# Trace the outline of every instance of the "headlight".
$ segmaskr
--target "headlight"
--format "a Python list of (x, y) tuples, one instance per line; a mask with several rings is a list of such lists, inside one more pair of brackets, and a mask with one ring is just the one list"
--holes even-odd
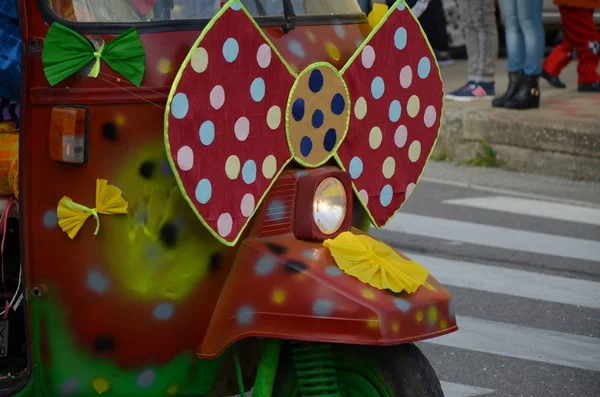
[(326, 177), (319, 185), (315, 191), (313, 205), (313, 219), (319, 230), (326, 235), (330, 235), (338, 231), (342, 224), (346, 216), (347, 206), (346, 191), (341, 181), (333, 177)]

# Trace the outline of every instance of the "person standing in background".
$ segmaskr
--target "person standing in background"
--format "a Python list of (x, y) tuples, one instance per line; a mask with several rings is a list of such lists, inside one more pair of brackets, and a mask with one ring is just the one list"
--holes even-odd
[(562, 43), (556, 46), (544, 62), (541, 76), (556, 88), (565, 88), (565, 84), (559, 79), (559, 75), (563, 68), (567, 66), (572, 59), (571, 53), (575, 48), (578, 58), (578, 92), (600, 92), (600, 75), (597, 71), (600, 60), (599, 54), (600, 42), (600, 34), (597, 29), (594, 20), (594, 10), (600, 7), (600, 0), (554, 0), (560, 11), (565, 33)]
[(508, 57), (509, 84), (506, 92), (492, 102), (492, 107), (502, 107), (512, 109), (525, 109), (538, 108), (540, 103), (539, 79), (542, 69), (542, 64), (544, 55), (545, 37), (542, 14), (543, 6), (543, 0), (500, 0), (500, 5), (504, 18), (506, 42)]
[(440, 66), (448, 66), (452, 64), (453, 60), (449, 50), (449, 43), (450, 39), (447, 30), (447, 22), (444, 8), (442, 0), (431, 0), (426, 10), (421, 15), (419, 20), (426, 35), (434, 51), (437, 61)]
[(465, 85), (446, 95), (447, 99), (462, 101), (469, 101), (481, 99), (492, 99), (495, 95), (495, 84), (494, 80), (498, 47), (498, 33), (495, 12), (495, 7), (496, 0), (458, 0), (459, 13), (463, 26), (465, 36), (468, 60), (468, 80)]

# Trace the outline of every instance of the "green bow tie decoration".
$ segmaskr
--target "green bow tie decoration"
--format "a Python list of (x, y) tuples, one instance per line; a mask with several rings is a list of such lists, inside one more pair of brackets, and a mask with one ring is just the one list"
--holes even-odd
[(104, 60), (112, 69), (127, 79), (136, 86), (140, 86), (145, 70), (145, 52), (140, 39), (135, 28), (129, 29), (107, 44), (103, 44), (96, 52), (93, 46), (85, 37), (65, 26), (58, 23), (52, 23), (46, 36), (42, 57), (44, 72), (49, 83), (53, 86), (70, 76), (95, 60), (94, 64), (88, 76), (96, 78), (100, 70), (100, 59)]

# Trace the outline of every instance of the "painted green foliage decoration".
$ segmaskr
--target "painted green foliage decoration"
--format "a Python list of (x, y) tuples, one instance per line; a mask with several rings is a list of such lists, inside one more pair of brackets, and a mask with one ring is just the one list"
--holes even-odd
[(87, 76), (96, 78), (100, 72), (100, 60), (104, 61), (115, 71), (123, 76), (136, 86), (140, 86), (145, 72), (145, 52), (141, 41), (135, 28), (129, 29), (110, 42), (102, 44), (97, 52), (91, 43), (85, 37), (65, 26), (55, 22), (50, 27), (45, 39), (42, 57), (44, 72), (49, 83), (53, 86), (70, 76), (94, 61), (94, 65)]

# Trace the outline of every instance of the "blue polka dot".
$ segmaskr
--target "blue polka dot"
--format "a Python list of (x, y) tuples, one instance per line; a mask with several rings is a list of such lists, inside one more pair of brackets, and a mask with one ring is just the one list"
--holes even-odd
[(214, 141), (215, 133), (215, 127), (213, 122), (211, 121), (206, 121), (201, 124), (199, 131), (200, 140), (203, 145), (208, 146)]
[(169, 162), (168, 161), (164, 161), (161, 163), (160, 170), (161, 174), (162, 174), (167, 177), (172, 177), (174, 176), (173, 171)]
[(345, 108), (345, 102), (344, 98), (342, 94), (339, 93), (333, 96), (331, 103), (331, 112), (336, 115), (340, 115), (344, 112)]
[(335, 25), (334, 28), (334, 30), (338, 37), (343, 38), (345, 38), (346, 34), (346, 32), (343, 25)]
[(299, 57), (303, 57), (305, 56), (305, 52), (303, 47), (301, 43), (294, 39), (293, 39), (289, 41), (288, 47), (293, 54)]
[(298, 122), (300, 121), (304, 118), (305, 112), (305, 103), (303, 99), (299, 98), (294, 101), (294, 102), (292, 106), (292, 113), (294, 120)]
[(428, 57), (422, 57), (418, 64), (418, 74), (421, 79), (423, 79), (427, 78), (431, 71), (431, 63)]
[(336, 277), (342, 275), (343, 273), (341, 269), (339, 269), (339, 267), (330, 265), (326, 267), (326, 273), (331, 276)]
[(324, 299), (318, 299), (314, 302), (313, 307), (313, 313), (318, 316), (326, 316), (330, 315), (333, 311), (333, 304), (330, 300)]
[(407, 32), (405, 28), (401, 27), (396, 30), (396, 31), (394, 35), (394, 42), (395, 46), (397, 49), (402, 50), (406, 47), (407, 41)]
[(241, 5), (236, 1), (237, 2), (233, 2), (230, 6), (231, 9), (235, 11), (237, 11), (241, 10)]
[(390, 103), (389, 110), (389, 118), (391, 122), (398, 122), (401, 116), (401, 103), (397, 100), (395, 100)]
[(87, 275), (87, 284), (88, 288), (97, 293), (102, 294), (107, 291), (109, 286), (109, 282), (106, 278), (100, 271), (96, 270), (90, 270)]
[(309, 175), (309, 172), (305, 170), (301, 170), (296, 173), (296, 176), (300, 178)]
[(314, 249), (307, 249), (302, 252), (302, 256), (306, 259), (310, 260), (314, 260), (318, 259), (319, 255), (319, 251), (318, 251)]
[(255, 161), (251, 160), (247, 160), (244, 164), (242, 168), (242, 177), (245, 183), (247, 184), (251, 184), (255, 182), (257, 173), (257, 169)]
[(383, 187), (380, 194), (380, 202), (383, 207), (388, 207), (391, 203), (393, 196), (393, 191), (392, 186), (388, 184)]
[(312, 150), (312, 145), (313, 147), (312, 141), (309, 136), (304, 136), (306, 137), (303, 137), (300, 144), (300, 148), (301, 154), (305, 157), (309, 156)]
[(222, 50), (223, 54), (223, 55), (226, 61), (230, 63), (234, 62), (237, 58), (239, 54), (239, 45), (237, 41), (233, 38), (229, 38), (224, 42)]
[(335, 129), (331, 128), (325, 134), (323, 143), (324, 147), (327, 152), (331, 152), (334, 148), (336, 144), (337, 140), (337, 134)]
[(266, 255), (261, 257), (255, 265), (255, 271), (257, 275), (263, 276), (267, 275), (273, 271), (277, 263), (275, 257), (270, 255)]
[(265, 95), (265, 83), (263, 79), (259, 77), (259, 78), (254, 79), (254, 80), (251, 85), (250, 89), (251, 95), (254, 101), (257, 102), (261, 102)]
[(309, 82), (308, 82), (310, 90), (314, 93), (318, 93), (323, 88), (324, 82), (324, 77), (321, 71), (317, 69), (314, 69), (311, 73), (309, 78)]
[(211, 199), (212, 193), (212, 185), (208, 179), (203, 179), (198, 182), (195, 191), (195, 196), (197, 201), (202, 204), (206, 204)]
[(189, 104), (187, 96), (183, 93), (177, 93), (174, 97), (171, 103), (171, 112), (175, 118), (179, 119), (183, 119), (187, 115), (189, 108)]
[(237, 316), (237, 323), (240, 325), (247, 325), (251, 324), (254, 318), (254, 310), (249, 306), (246, 305), (241, 307), (238, 311)]
[(143, 388), (147, 388), (150, 387), (153, 383), (156, 377), (156, 372), (152, 369), (148, 369), (140, 374), (137, 379), (137, 385)]
[(312, 118), (312, 123), (313, 127), (317, 129), (321, 127), (323, 125), (324, 121), (324, 115), (322, 111), (318, 109), (313, 113)]
[(274, 200), (269, 203), (267, 208), (266, 215), (269, 220), (278, 221), (285, 218), (286, 214), (286, 205), (279, 200)]
[(363, 169), (363, 164), (362, 160), (358, 157), (354, 157), (350, 162), (349, 168), (349, 172), (352, 178), (353, 179), (357, 179), (362, 175)]
[(54, 210), (48, 210), (44, 215), (43, 219), (43, 223), (46, 228), (53, 228), (57, 226), (58, 225), (58, 221), (57, 212)]
[(385, 89), (385, 85), (384, 80), (380, 77), (375, 77), (372, 82), (371, 85), (371, 91), (372, 95), (375, 99), (379, 99), (383, 96)]
[(159, 303), (154, 309), (153, 314), (156, 319), (164, 321), (169, 319), (173, 315), (174, 309), (173, 305), (170, 303)]
[(406, 6), (404, 2), (405, 1), (401, 1), (397, 6), (397, 10), (401, 11), (405, 10)]
[(401, 311), (404, 313), (408, 312), (411, 306), (410, 302), (404, 299), (399, 298), (395, 298), (394, 301), (395, 306)]

